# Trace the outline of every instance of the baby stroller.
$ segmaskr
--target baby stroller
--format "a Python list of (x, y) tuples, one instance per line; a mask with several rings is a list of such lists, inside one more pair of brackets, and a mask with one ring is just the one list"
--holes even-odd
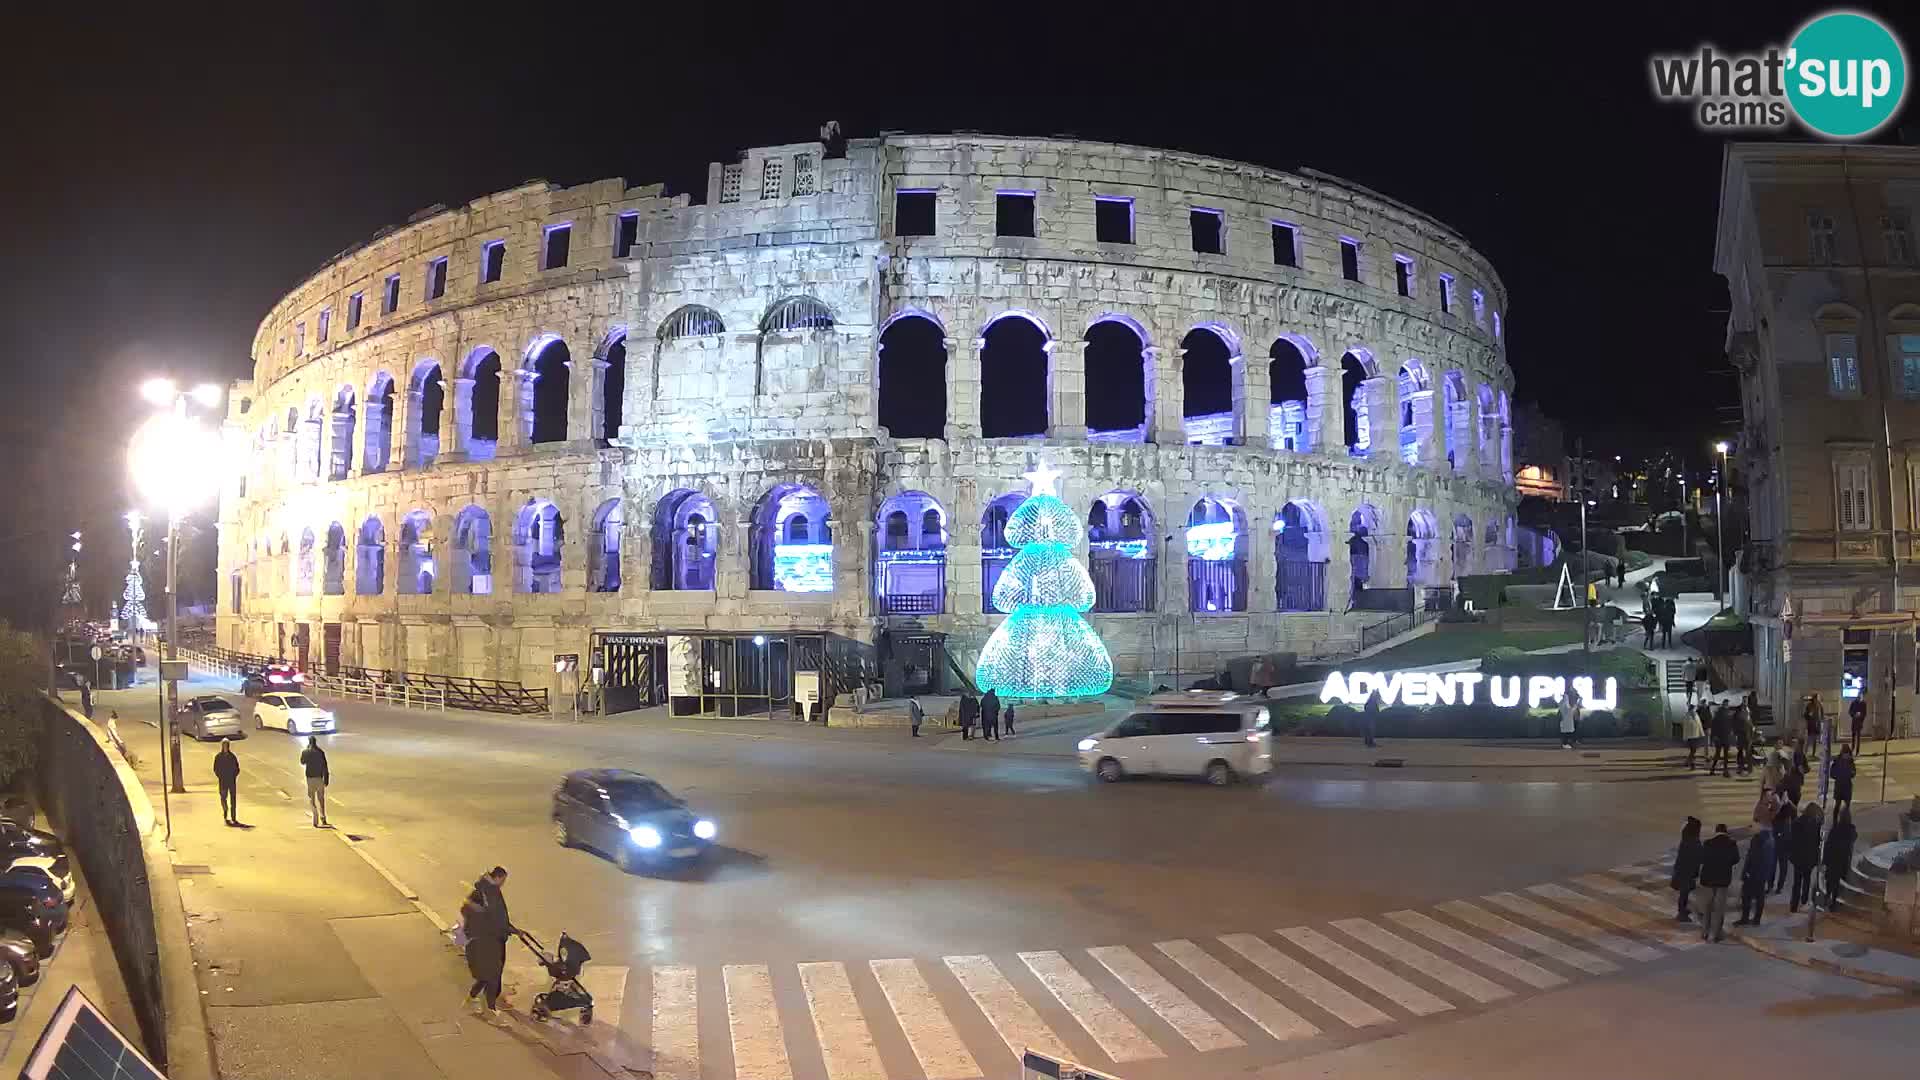
[(525, 931), (515, 929), (518, 936), (536, 957), (552, 979), (549, 989), (531, 998), (531, 1016), (538, 1021), (544, 1021), (557, 1012), (574, 1009), (581, 1010), (579, 1022), (583, 1026), (591, 1024), (594, 998), (579, 981), (581, 970), (592, 957), (587, 949), (564, 932), (559, 936), (557, 955), (550, 957), (540, 942)]

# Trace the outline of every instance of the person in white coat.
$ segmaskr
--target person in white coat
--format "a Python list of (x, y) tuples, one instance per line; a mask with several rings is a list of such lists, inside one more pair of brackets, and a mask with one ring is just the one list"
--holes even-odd
[(1695, 766), (1696, 757), (1706, 738), (1705, 726), (1701, 720), (1697, 709), (1689, 707), (1683, 710), (1682, 734), (1688, 750), (1686, 766), (1691, 771)]
[(1569, 688), (1559, 701), (1559, 727), (1563, 748), (1572, 749), (1577, 738), (1577, 717), (1576, 692)]

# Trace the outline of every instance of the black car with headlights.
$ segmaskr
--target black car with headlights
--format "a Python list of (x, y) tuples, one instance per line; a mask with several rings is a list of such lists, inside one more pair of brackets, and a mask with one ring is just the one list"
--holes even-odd
[(40, 975), (40, 957), (34, 941), (24, 933), (13, 929), (0, 929), (0, 957), (15, 976), (18, 986), (27, 987), (37, 982)]
[(565, 775), (553, 795), (552, 820), (555, 840), (565, 847), (587, 847), (611, 856), (624, 871), (632, 872), (648, 865), (692, 862), (703, 856), (717, 836), (717, 824), (696, 814), (655, 780), (633, 771), (617, 769), (579, 770)]

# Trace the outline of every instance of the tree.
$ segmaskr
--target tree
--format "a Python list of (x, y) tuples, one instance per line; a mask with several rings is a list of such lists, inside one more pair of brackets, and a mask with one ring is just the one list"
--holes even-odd
[(128, 572), (122, 598), (122, 620), (126, 629), (137, 632), (146, 626), (148, 618), (145, 602), (145, 591), (138, 562), (134, 561)]
[(1010, 613), (983, 648), (974, 676), (981, 691), (996, 690), (1001, 698), (1081, 697), (1102, 694), (1113, 684), (1113, 664), (1102, 640), (1081, 614), (1094, 606), (1094, 588), (1085, 566), (1074, 557), (1073, 550), (1084, 534), (1077, 516), (1058, 497), (1053, 488), (1058, 472), (1043, 465), (1025, 474), (1033, 486), (1031, 495), (1010, 514), (1003, 535), (1018, 550), (996, 583), (992, 599), (996, 609)]
[(32, 769), (37, 762), (42, 728), (42, 692), (49, 667), (49, 659), (37, 638), (0, 621), (0, 787), (11, 786), (21, 773)]

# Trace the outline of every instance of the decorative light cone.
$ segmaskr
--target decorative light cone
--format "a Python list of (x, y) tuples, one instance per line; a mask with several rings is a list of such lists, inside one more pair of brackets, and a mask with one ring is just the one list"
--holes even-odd
[(1043, 466), (1027, 474), (1034, 491), (1010, 516), (1004, 531), (1007, 541), (1018, 549), (997, 582), (992, 599), (996, 608), (1010, 615), (991, 635), (976, 666), (976, 683), (982, 691), (993, 689), (1003, 699), (1095, 696), (1109, 689), (1113, 680), (1112, 660), (1101, 639), (1081, 613), (1092, 608), (1096, 593), (1086, 569), (1072, 554), (1083, 533), (1077, 517), (1052, 491), (1058, 473)]

